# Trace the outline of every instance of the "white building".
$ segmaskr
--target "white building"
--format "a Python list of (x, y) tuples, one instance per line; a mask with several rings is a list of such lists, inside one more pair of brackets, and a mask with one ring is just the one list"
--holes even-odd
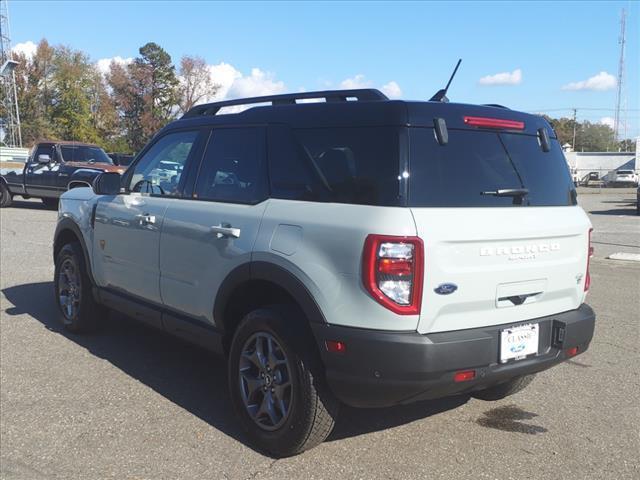
[(640, 171), (640, 166), (637, 162), (640, 142), (640, 136), (636, 141), (636, 152), (576, 152), (566, 149), (564, 153), (568, 164), (575, 178), (581, 179), (592, 172), (597, 172), (600, 179), (606, 180), (610, 178), (614, 175), (616, 170), (634, 170), (637, 175)]

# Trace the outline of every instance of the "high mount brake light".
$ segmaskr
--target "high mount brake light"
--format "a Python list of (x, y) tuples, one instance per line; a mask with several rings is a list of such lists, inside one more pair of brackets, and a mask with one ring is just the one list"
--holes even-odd
[(594, 254), (594, 248), (592, 245), (591, 239), (593, 228), (590, 228), (588, 232), (588, 249), (587, 264), (585, 280), (584, 288), (584, 292), (587, 292), (590, 288), (591, 283), (590, 270), (590, 260)]
[(464, 116), (464, 123), (471, 126), (490, 128), (505, 129), (523, 130), (525, 126), (524, 122), (520, 121), (502, 119), (483, 117)]
[(424, 248), (422, 240), (417, 237), (387, 236), (371, 234), (366, 239), (363, 252), (363, 269), (362, 273), (364, 286), (378, 303), (397, 314), (406, 315), (415, 315), (420, 313), (424, 275)]

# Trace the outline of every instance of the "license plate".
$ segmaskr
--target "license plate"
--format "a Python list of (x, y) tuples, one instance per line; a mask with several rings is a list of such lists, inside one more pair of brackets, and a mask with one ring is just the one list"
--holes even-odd
[(505, 363), (510, 360), (520, 360), (525, 358), (529, 355), (538, 353), (539, 324), (528, 324), (520, 326), (501, 330), (500, 355), (500, 362)]

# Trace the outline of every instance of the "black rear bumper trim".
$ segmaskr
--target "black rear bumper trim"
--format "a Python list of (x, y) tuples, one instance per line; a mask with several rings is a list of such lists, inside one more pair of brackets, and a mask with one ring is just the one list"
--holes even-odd
[[(464, 330), (422, 335), (416, 332), (388, 332), (318, 324), (312, 325), (325, 368), (328, 383), (334, 394), (343, 402), (354, 407), (382, 407), (480, 390), (509, 380), (515, 377), (545, 370), (567, 359), (565, 351), (572, 347), (578, 347), (578, 354), (586, 351), (592, 339), (595, 326), (595, 314), (589, 305), (583, 304), (578, 309), (554, 315), (507, 324)], [(539, 343), (538, 354), (522, 360), (502, 364), (498, 362), (500, 331), (505, 328), (530, 323), (539, 323)], [(476, 379), (455, 384), (453, 377), (455, 371), (476, 369)], [(346, 344), (346, 353), (329, 353), (325, 346), (325, 340), (339, 340)]]

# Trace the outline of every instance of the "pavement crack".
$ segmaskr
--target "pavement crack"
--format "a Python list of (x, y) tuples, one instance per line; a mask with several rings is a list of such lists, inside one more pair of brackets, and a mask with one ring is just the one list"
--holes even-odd
[(247, 477), (246, 480), (253, 480), (257, 478), (258, 476), (263, 474), (269, 471), (275, 465), (278, 460), (279, 459), (274, 459), (264, 468), (263, 469), (259, 469), (254, 472)]

